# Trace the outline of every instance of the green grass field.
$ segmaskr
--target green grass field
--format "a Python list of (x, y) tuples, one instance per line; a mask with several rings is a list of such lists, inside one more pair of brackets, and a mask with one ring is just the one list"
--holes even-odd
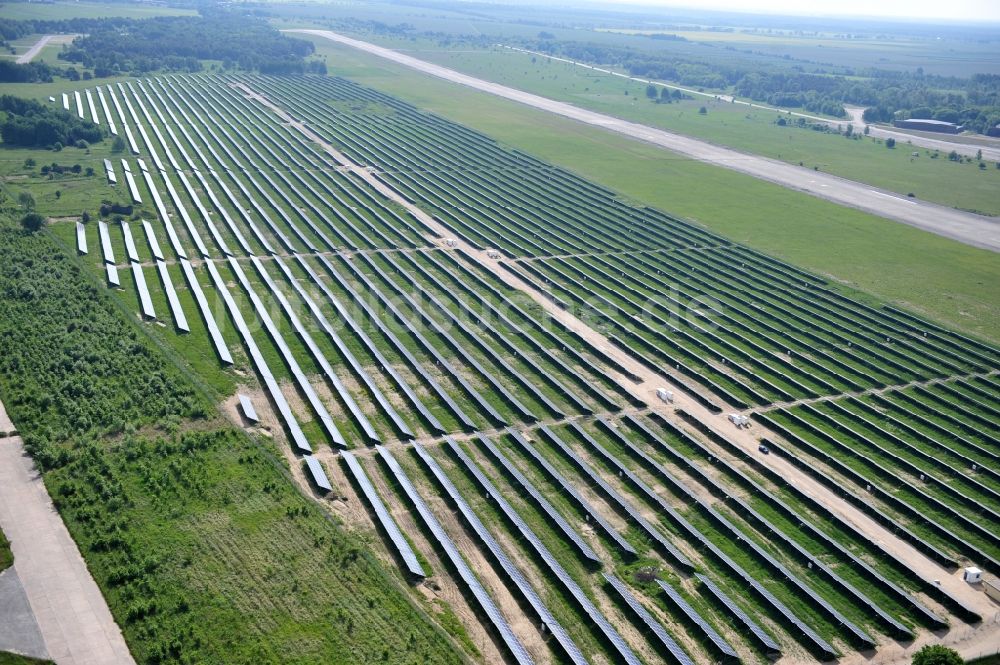
[(1000, 66), (996, 42), (959, 40), (954, 38), (935, 39), (927, 37), (888, 34), (874, 35), (821, 33), (817, 34), (797, 34), (792, 31), (769, 31), (746, 29), (735, 29), (730, 31), (685, 29), (677, 30), (649, 30), (605, 29), (609, 32), (642, 35), (658, 33), (676, 35), (696, 43), (735, 49), (741, 52), (751, 51), (816, 63), (829, 63), (862, 69), (875, 66), (881, 69), (902, 70), (923, 67), (926, 73), (945, 75), (965, 76), (978, 72), (995, 73)]
[(880, 300), (901, 304), (957, 329), (995, 341), (1000, 340), (1000, 305), (995, 284), (1000, 283), (1000, 258), (993, 254), (865, 213), (837, 205), (717, 167), (682, 158), (669, 152), (412, 71), (352, 49), (340, 47), (316, 38), (318, 53), (325, 54), (332, 74), (343, 75), (495, 137), (502, 142), (569, 169), (637, 201), (666, 210), (760, 250), (823, 275), (840, 284), (869, 294)]
[[(379, 42), (417, 57), (475, 76), (592, 110), (741, 150), (806, 166), (903, 194), (913, 193), (919, 198), (954, 207), (990, 215), (1000, 215), (1000, 170), (990, 161), (983, 170), (977, 162), (959, 163), (948, 161), (946, 153), (932, 158), (933, 151), (900, 144), (890, 150), (880, 141), (864, 137), (852, 141), (843, 136), (790, 125), (778, 126), (778, 113), (699, 97), (669, 104), (656, 104), (646, 98), (646, 85), (599, 73), (578, 66), (500, 48), (476, 49), (464, 44), (449, 49), (429, 40), (388, 40), (380, 37)], [(845, 132), (850, 122), (846, 119), (841, 123)], [(707, 114), (698, 113), (701, 106), (707, 107)]]
[(7, 652), (0, 652), (0, 665), (42, 665), (51, 664), (51, 661), (40, 660), (20, 655)]
[(59, 1), (55, 2), (10, 2), (3, 4), (3, 17), (10, 20), (59, 20), (73, 18), (96, 18), (111, 17), (144, 18), (155, 16), (168, 16), (197, 15), (197, 10), (171, 7), (161, 4), (141, 2), (109, 2), (111, 3)]

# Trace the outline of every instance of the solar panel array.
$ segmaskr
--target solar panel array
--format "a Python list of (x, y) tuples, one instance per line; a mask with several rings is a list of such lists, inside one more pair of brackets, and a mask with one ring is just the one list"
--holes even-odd
[(244, 394), (239, 394), (238, 398), (244, 417), (249, 421), (253, 423), (259, 423), (259, 418), (255, 409), (249, 397)]
[(355, 374), (359, 376), (385, 415), (391, 420), (399, 435), (406, 440), (415, 438), (414, 432), (393, 406), (389, 400), (326, 317), (321, 308), (293, 275), (280, 257), (275, 256), (272, 261), (281, 270), (287, 281), (306, 305), (321, 328), (334, 344), (341, 356), (348, 362)]
[(128, 222), (122, 221), (120, 225), (123, 235), (128, 259), (133, 262), (139, 262), (140, 260), (131, 230)]
[(574, 663), (587, 663), (576, 644), (537, 593), (520, 568), (512, 561), (507, 553), (481, 521), (433, 457), (420, 444), (414, 444), (413, 449), (431, 472), (458, 510), (467, 524), (527, 603), (557, 641), (567, 657)]
[(112, 264), (116, 263), (109, 232), (108, 224), (103, 221), (98, 221), (98, 229), (102, 252), (105, 263)]
[[(597, 608), (583, 590), (492, 483), (454, 440), (449, 438), (447, 442), (448, 447), (507, 518), (543, 561), (549, 570), (563, 586), (577, 604), (613, 647), (623, 662), (639, 665), (640, 661), (618, 632), (613, 628), (606, 618)], [(579, 662), (585, 662), (581, 653)]]
[(364, 469), (353, 453), (349, 451), (342, 451), (340, 455), (345, 462), (355, 481), (361, 489), (364, 496), (375, 513), (379, 523), (388, 536), (391, 542), (411, 575), (422, 578), (427, 576), (411, 546), (404, 536), (373, 485)]
[[(595, 470), (565, 443), (543, 424), (538, 430), (546, 439), (555, 446), (579, 468), (583, 471), (590, 481), (596, 485), (636, 523), (678, 566), (687, 571), (693, 571), (694, 565), (662, 532), (651, 523), (624, 497), (601, 478), (600, 474)], [(637, 481), (639, 488), (649, 489), (625, 467), (620, 467), (621, 472), (630, 477), (630, 480)], [(655, 493), (649, 490), (649, 495), (655, 497)]]
[[(850, 631), (862, 646), (874, 646), (871, 637), (841, 615), (801, 581), (791, 575), (787, 568), (743, 535), (735, 526), (687, 488), (647, 456), (621, 437), (622, 444), (657, 470), (691, 500), (695, 502), (715, 521), (731, 532), (742, 541), (746, 540), (757, 555), (792, 582), (797, 588), (832, 617)], [(774, 540), (782, 542), (796, 553), (800, 559), (806, 560), (814, 571), (820, 572), (869, 610), (900, 639), (913, 639), (913, 633), (871, 601), (862, 593), (842, 579), (820, 560), (811, 554), (754, 510), (738, 499), (731, 499), (732, 503), (738, 503), (742, 513), (750, 517)]]
[[(666, 514), (699, 545), (710, 552), (730, 570), (749, 584), (788, 621), (801, 628), (803, 634), (816, 650), (826, 654), (828, 649), (832, 652), (832, 647), (812, 629), (808, 627), (758, 581), (687, 520), (681, 516), (658, 495), (640, 480), (636, 483), (635, 474), (596, 442), (584, 431), (577, 428), (579, 436), (585, 441), (613, 466), (620, 469), (650, 501)], [(622, 438), (619, 443), (656, 470), (660, 476), (697, 505), (701, 505), (704, 512), (726, 532), (750, 549), (754, 555), (780, 574), (803, 594), (808, 597), (840, 625), (846, 628), (859, 643), (864, 644), (871, 641), (870, 637), (817, 594), (762, 547), (744, 534), (726, 518), (712, 508), (706, 505), (667, 470)]]
[(142, 314), (145, 318), (151, 319), (155, 319), (156, 315), (153, 306), (144, 275), (141, 264), (132, 261), (131, 266), (132, 273), (139, 294), (140, 306)]
[(521, 447), (546, 473), (550, 478), (556, 482), (563, 493), (571, 498), (584, 513), (589, 521), (593, 521), (618, 548), (626, 557), (633, 559), (638, 557), (638, 553), (634, 548), (591, 504), (557, 469), (515, 430), (507, 429), (508, 433)]
[[(323, 352), (318, 346), (297, 315), (295, 309), (277, 286), (261, 261), (256, 257), (251, 257), (251, 261), (257, 272), (281, 307), (299, 338), (303, 343), (323, 373), (334, 387), (341, 400), (346, 406), (371, 443), (381, 442), (381, 437), (358, 405), (337, 374)], [(281, 335), (277, 330), (271, 334)], [(341, 445), (346, 448), (346, 441)], [(234, 264), (236, 259), (230, 259)]]
[[(887, 579), (845, 547), (818, 528), (778, 498), (729, 463), (713, 455), (695, 438), (667, 419), (657, 418), (670, 431), (680, 437), (688, 444), (708, 455), (728, 473), (797, 525), (812, 537), (834, 551), (862, 573), (866, 579), (918, 613), (928, 625), (934, 628), (942, 628), (947, 625), (944, 620), (893, 582)], [(647, 440), (669, 454), (675, 462), (684, 466), (703, 484), (753, 522), (772, 528), (769, 523), (744, 501), (735, 497), (689, 458), (675, 450), (640, 421), (627, 415), (623, 420), (629, 423), (630, 427), (642, 433)], [(891, 617), (885, 616), (882, 622), (894, 631), (899, 639), (905, 639), (913, 633)], [(813, 556), (807, 555), (821, 573), (829, 569)], [(869, 608), (880, 616), (881, 608)], [(800, 547), (793, 540), (789, 544), (794, 548)], [(780, 538), (785, 539), (785, 535), (781, 533)]]
[[(299, 389), (304, 395), (318, 417), (323, 428), (332, 441), (341, 448), (347, 448), (347, 443), (326, 407), (318, 395), (285, 341), (277, 325), (270, 316), (267, 306), (260, 298), (244, 273), (238, 261), (231, 257), (228, 259), (229, 265), (250, 301), (257, 316), (280, 353), (291, 373)], [(210, 260), (207, 264), (211, 271), (215, 268)]]
[(623, 582), (612, 574), (605, 572), (602, 576), (618, 594), (631, 610), (656, 637), (662, 647), (666, 649), (675, 662), (679, 665), (694, 665), (694, 662), (686, 652), (671, 636), (657, 619), (651, 615), (647, 609), (643, 606)]
[(765, 650), (769, 657), (782, 653), (782, 649), (769, 634), (754, 621), (750, 617), (746, 612), (727, 595), (708, 577), (700, 573), (695, 573), (695, 577), (702, 583), (703, 587), (725, 607), (728, 613), (746, 628), (754, 638), (757, 644)]
[(551, 522), (565, 537), (585, 560), (596, 566), (601, 566), (601, 559), (577, 532), (524, 474), (520, 472), (490, 439), (481, 435), (476, 438), (482, 445), (529, 496), (534, 503), (538, 506)]
[(443, 550), (451, 563), (488, 618), (515, 661), (522, 665), (530, 665), (533, 660), (476, 576), (458, 549), (424, 501), (402, 468), (388, 449), (381, 445), (375, 445), (376, 449), (407, 496), (411, 504)]
[(656, 582), (675, 607), (681, 611), (690, 621), (696, 625), (701, 632), (712, 644), (717, 652), (726, 658), (738, 660), (740, 656), (727, 641), (706, 621), (700, 615), (674, 587), (658, 578)]
[[(510, 428), (498, 398), (522, 421), (571, 415), (560, 401), (572, 407), (572, 413), (594, 414), (588, 399), (600, 404), (601, 411), (620, 412), (621, 406), (585, 376), (606, 371), (566, 342), (566, 336), (532, 324), (533, 316), (450, 252), (364, 252), (386, 246), (393, 249), (421, 248), (426, 231), (410, 213), (398, 213), (365, 187), (337, 182), (359, 179), (345, 174), (291, 128), (276, 126), (274, 136), (255, 136), (259, 122), (272, 114), (220, 83), (221, 77), (172, 77), (95, 89), (110, 131), (115, 135), (120, 125), (134, 154), (140, 153), (139, 139), (153, 169), (136, 161), (222, 363), (233, 363), (183, 243), (195, 245), (253, 364), (287, 428), (293, 444), (303, 454), (312, 451), (213, 256), (224, 257), (299, 389), (335, 446), (348, 443), (312, 386), (267, 307), (268, 298), (276, 300), (298, 339), (370, 444), (383, 439), (320, 348), (321, 341), (310, 328), (315, 322), (402, 440), (418, 436), (386, 395), (395, 393), (418, 414), (432, 435), (448, 431), (419, 396), (422, 387), (469, 433), (483, 427), (470, 415), (507, 428), (512, 438), (627, 558), (638, 557), (636, 550), (522, 434)], [(352, 128), (349, 140), (401, 164), (399, 172), (382, 172), (375, 176), (410, 199), (434, 207), (435, 216), (476, 248), (498, 231), (503, 256), (533, 256), (539, 260), (497, 264), (545, 292), (554, 302), (569, 305), (575, 296), (568, 284), (595, 285), (589, 307), (612, 318), (633, 317), (650, 338), (623, 334), (608, 339), (659, 372), (665, 344), (693, 344), (702, 356), (740, 371), (747, 367), (762, 372), (753, 387), (695, 371), (695, 357), (670, 358), (670, 365), (734, 404), (769, 403), (774, 393), (787, 400), (805, 393), (811, 397), (839, 387), (817, 374), (811, 380), (760, 359), (771, 353), (733, 317), (709, 331), (695, 322), (686, 328), (673, 326), (655, 306), (645, 306), (646, 287), (613, 254), (594, 255), (585, 260), (545, 249), (547, 242), (588, 253), (593, 243), (613, 243), (612, 248), (637, 239), (617, 239), (593, 201), (613, 195), (573, 181), (586, 213), (569, 209), (575, 199), (534, 181), (517, 191), (492, 186), (484, 174), (453, 169), (422, 169), (445, 153), (461, 158), (463, 144), (446, 141), (424, 156), (418, 152), (420, 127), (404, 127), (397, 145), (386, 147)], [(780, 616), (818, 657), (831, 658), (838, 654), (811, 628), (571, 419), (568, 427), (677, 528), (687, 543), (723, 562), (728, 575), (742, 581)], [(723, 535), (741, 541), (764, 564), (777, 572), (792, 592), (803, 595), (858, 647), (874, 647), (874, 639), (663, 467), (599, 420), (629, 452), (666, 480), (672, 491), (711, 519)], [(677, 459), (700, 482), (775, 544), (853, 601), (897, 639), (912, 639), (914, 633), (744, 501), (689, 461)], [(503, 497), (475, 461), (451, 438), (446, 446), (625, 662), (639, 662), (623, 639), (537, 535)], [(922, 442), (968, 463), (971, 459), (908, 424), (920, 414), (893, 423), (892, 433), (834, 402), (829, 408), (920, 459), (912, 462), (807, 404), (788, 416), (812, 434), (823, 435), (810, 420), (837, 426), (838, 434), (823, 439), (847, 452), (844, 436), (864, 442), (912, 474), (928, 464), (948, 473), (952, 467), (893, 433), (895, 430), (928, 440)], [(541, 597), (434, 459), (421, 445), (412, 446), (477, 536), (573, 662), (584, 662), (584, 655), (544, 604)], [(531, 658), (387, 448), (376, 448), (518, 662)], [(581, 471), (585, 482), (593, 485), (683, 571), (694, 572), (694, 565), (672, 540), (673, 534), (643, 516), (625, 496), (544, 424), (537, 429), (546, 440)], [(488, 437), (477, 440), (546, 518), (546, 522), (588, 564), (599, 567), (599, 554)], [(766, 498), (777, 510), (925, 621), (940, 628), (944, 620), (774, 497)], [(348, 469), (411, 576), (422, 577), (426, 573), (354, 454), (342, 451)], [(931, 371), (935, 364), (959, 369), (970, 349), (914, 318), (913, 330), (929, 333), (946, 347), (935, 353), (910, 340), (892, 340), (916, 354), (911, 366), (896, 352), (884, 362), (902, 372), (914, 367)], [(621, 580), (606, 572), (603, 578), (678, 663), (692, 661)], [(649, 209), (639, 219), (627, 205), (613, 217), (646, 239), (671, 246), (699, 246), (705, 238), (678, 229), (676, 239), (662, 235), (659, 223), (646, 223), (660, 214)], [(782, 647), (706, 575), (695, 573), (701, 590), (716, 599), (768, 653), (780, 653)], [(142, 221), (176, 328), (191, 331), (152, 224)], [(957, 407), (941, 420), (976, 437), (975, 430), (994, 423), (986, 402)], [(121, 225), (143, 316), (156, 317), (128, 222)], [(737, 657), (731, 646), (673, 588), (660, 583), (725, 657)], [(276, 239), (327, 300), (314, 299), (271, 244)], [(415, 390), (378, 347), (386, 341), (425, 384)], [(682, 288), (695, 290), (718, 248), (705, 246)], [(394, 385), (386, 392), (351, 348), (358, 341)], [(108, 280), (120, 286), (107, 226), (98, 223)], [(308, 453), (302, 458), (316, 487), (329, 491), (331, 483), (318, 459)], [(634, 257), (659, 285), (668, 259), (641, 254)], [(358, 321), (324, 282), (330, 280), (357, 302), (369, 319)], [(838, 355), (817, 347), (801, 366), (825, 370), (818, 359), (842, 366)], [(468, 415), (434, 376), (438, 374), (459, 387), (473, 408)], [(974, 498), (928, 473), (928, 483), (959, 502)], [(262, 246), (288, 283), (279, 285), (254, 250)], [(291, 286), (314, 320), (302, 319), (282, 289)], [(143, 200), (127, 160), (120, 160), (134, 203)], [(636, 418), (622, 418), (651, 442), (669, 447)], [(248, 256), (267, 291), (245, 274), (235, 256)], [(398, 118), (379, 119), (370, 130), (390, 137)], [(574, 235), (554, 231), (568, 229), (592, 212), (600, 218)], [(590, 350), (592, 356), (628, 375), (631, 373), (600, 349)], [(379, 317), (383, 308), (402, 325), (404, 341)], [(462, 283), (491, 295), (478, 303), (464, 298)], [(782, 263), (775, 268), (789, 279), (816, 280)], [(550, 209), (552, 229), (537, 227), (536, 209)], [(797, 344), (769, 321), (762, 323), (761, 340), (773, 333)], [(968, 527), (1000, 544), (1000, 537), (966, 517)], [(77, 224), (78, 251), (87, 253), (85, 226)], [(91, 117), (100, 122), (91, 90), (85, 91)], [(758, 271), (765, 257), (741, 254)], [(111, 160), (104, 160), (109, 182), (117, 182)], [(539, 181), (562, 182), (552, 173), (539, 171)], [(948, 505), (915, 487), (935, 507)], [(435, 368), (428, 372), (417, 355), (430, 357)], [(953, 540), (962, 537), (935, 525), (940, 533)], [(965, 485), (994, 491), (974, 478)], [(384, 338), (376, 342), (365, 333), (366, 326)], [(75, 92), (77, 112), (84, 117), (81, 95)], [(922, 388), (921, 399), (944, 399)], [(624, 396), (633, 406), (645, 406), (634, 396)], [(719, 407), (695, 391), (704, 406)], [(984, 508), (987, 518), (1000, 517), (1000, 512)], [(784, 428), (798, 447), (804, 440)], [(274, 91), (293, 84), (271, 81)], [(185, 229), (176, 229), (171, 218), (177, 215)], [(323, 312), (331, 304), (337, 315), (330, 318)], [(302, 99), (304, 107), (317, 108), (314, 100)], [(857, 369), (848, 362), (845, 371), (855, 377)], [(338, 175), (327, 178), (316, 175), (327, 170)], [(819, 294), (824, 303), (839, 295)], [(529, 158), (505, 151), (518, 162)]]
[(77, 222), (76, 225), (77, 250), (80, 255), (84, 255), (88, 253), (88, 248), (85, 225), (81, 222)]
[(326, 473), (319, 460), (313, 455), (308, 454), (303, 456), (313, 484), (323, 492), (328, 492), (332, 491), (332, 487)]

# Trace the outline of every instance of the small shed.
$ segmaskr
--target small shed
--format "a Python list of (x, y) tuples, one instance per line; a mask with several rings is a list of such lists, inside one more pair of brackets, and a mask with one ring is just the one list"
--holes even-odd
[(963, 572), (963, 580), (971, 584), (980, 583), (982, 580), (982, 570), (976, 567), (971, 566), (965, 568)]

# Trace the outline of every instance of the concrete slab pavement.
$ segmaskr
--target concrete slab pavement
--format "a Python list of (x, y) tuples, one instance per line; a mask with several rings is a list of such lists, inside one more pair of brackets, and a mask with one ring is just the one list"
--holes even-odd
[[(57, 665), (135, 665), (126, 643), (100, 591), (48, 494), (40, 475), (18, 436), (1, 436), (0, 441), (0, 525), (10, 542), (14, 557), (14, 567), (48, 655)], [(7, 431), (2, 425), (8, 418), (0, 403), (0, 431)]]

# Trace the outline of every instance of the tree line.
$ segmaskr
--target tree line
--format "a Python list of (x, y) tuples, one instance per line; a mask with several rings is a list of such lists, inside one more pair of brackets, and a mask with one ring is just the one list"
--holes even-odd
[[(197, 72), (203, 69), (202, 60), (220, 60), (224, 68), (237, 68), (271, 74), (325, 73), (325, 64), (318, 61), (306, 62), (305, 58), (313, 53), (315, 47), (309, 41), (288, 37), (264, 21), (225, 8), (203, 7), (199, 16), (156, 17), (143, 19), (112, 18), (100, 19), (71, 19), (55, 21), (22, 21), (0, 20), (0, 37), (8, 41), (31, 34), (82, 33), (58, 55), (61, 60), (83, 66), (100, 78), (127, 74), (142, 75), (157, 71)], [(72, 76), (55, 68), (18, 69), (29, 66), (10, 64), (6, 72), (0, 68), (0, 80), (51, 80), (52, 74)]]
[(62, 109), (44, 105), (39, 102), (10, 95), (0, 95), (0, 109), (3, 113), (4, 117), (0, 126), (0, 135), (4, 144), (25, 147), (58, 148), (83, 142), (88, 144), (101, 141), (104, 136), (103, 130), (97, 125), (74, 116)]
[(844, 104), (867, 107), (865, 120), (886, 122), (906, 118), (930, 118), (963, 124), (968, 130), (983, 133), (1000, 122), (1000, 75), (976, 74), (968, 78), (928, 75), (919, 68), (911, 72), (889, 71), (872, 68), (862, 70), (846, 69), (834, 73), (823, 70), (808, 72), (801, 63), (769, 67), (754, 63), (748, 66), (737, 59), (720, 58), (712, 61), (689, 58), (677, 53), (582, 41), (559, 40), (540, 37), (532, 39), (510, 37), (507, 41), (528, 49), (591, 64), (624, 68), (631, 76), (671, 82), (698, 89), (732, 92), (755, 101), (776, 106), (799, 108), (836, 117), (845, 117)]

